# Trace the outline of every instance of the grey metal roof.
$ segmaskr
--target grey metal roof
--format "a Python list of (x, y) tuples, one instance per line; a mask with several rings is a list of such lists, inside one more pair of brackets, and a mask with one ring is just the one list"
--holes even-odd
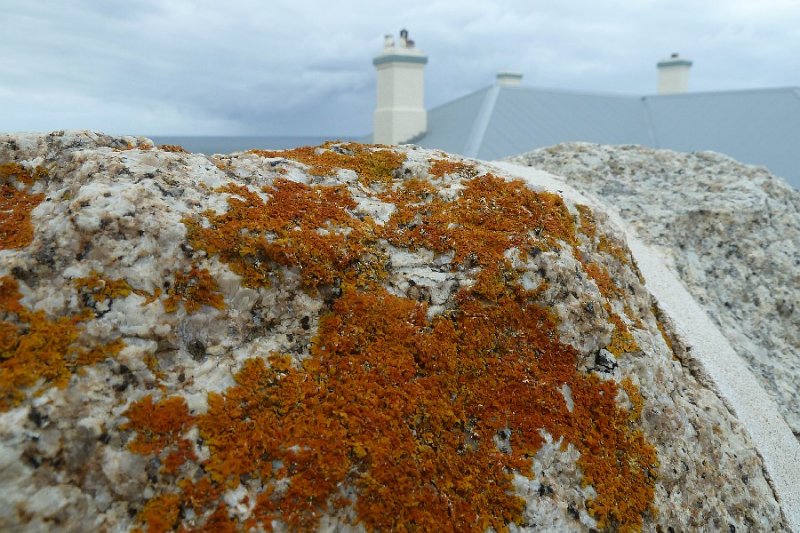
[(742, 162), (766, 166), (772, 172), (785, 178), (796, 187), (800, 189), (800, 91), (796, 88), (778, 88), (772, 89), (702, 93), (692, 93), (646, 97), (643, 102), (654, 126), (655, 146), (684, 152), (704, 150), (710, 150), (727, 154)]
[(800, 88), (786, 88), (644, 96), (581, 93), (528, 87), (495, 85), (480, 90), (430, 110), (428, 114), (428, 132), (412, 141), (421, 146), (484, 159), (498, 159), (562, 142), (581, 141), (609, 144), (637, 144), (686, 152), (708, 150), (724, 153), (744, 163), (763, 165), (800, 188)]
[(528, 151), (530, 146), (546, 146), (566, 141), (582, 141), (613, 144), (640, 143), (647, 139), (647, 128), (638, 99), (624, 96), (584, 94), (546, 90), (532, 90), (521, 87), (499, 88), (499, 94), (484, 137), (476, 156), (483, 159), (497, 159), (503, 157), (510, 151), (517, 153)]
[(475, 124), (482, 105), (492, 87), (488, 87), (429, 110), (428, 115), (428, 131), (422, 136), (412, 141), (421, 146), (436, 148), (452, 153), (466, 155), (466, 147), (473, 128)]

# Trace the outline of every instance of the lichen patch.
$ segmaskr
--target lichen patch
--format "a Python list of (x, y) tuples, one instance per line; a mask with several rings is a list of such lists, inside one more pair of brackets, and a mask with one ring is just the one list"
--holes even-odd
[[(220, 393), (209, 393), (207, 413), (187, 419), (181, 400), (145, 401), (144, 408), (175, 403), (176, 435), (195, 423), (209, 453), (200, 478), (178, 480), (184, 506), (197, 505), (207, 514), (224, 505), (221, 494), (253, 479), (261, 489), (243, 526), (270, 528), (276, 523), (303, 530), (314, 528), (322, 517), (355, 511), (354, 520), (372, 531), (412, 526), (424, 530), (451, 528), (461, 531), (505, 530), (521, 518), (525, 503), (514, 493), (513, 474), (531, 475), (531, 459), (542, 444), (542, 430), (579, 450), (583, 483), (597, 493), (587, 507), (599, 526), (636, 530), (652, 507), (658, 459), (637, 425), (638, 417), (617, 404), (618, 383), (579, 371), (577, 350), (559, 340), (557, 318), (539, 301), (547, 283), (527, 290), (509, 255), (568, 250), (580, 258), (575, 220), (560, 197), (488, 174), (477, 176), (469, 167), (442, 168), (442, 177), (465, 173), (455, 197), (442, 197), (430, 182), (414, 178), (392, 182), (384, 175), (380, 201), (396, 207), (381, 226), (356, 211), (357, 204), (347, 187), (306, 184), (279, 178), (259, 192), (234, 183), (217, 191), (229, 195), (227, 212), (185, 219), (191, 246), (225, 262), (249, 287), (270, 287), (286, 269), (298, 269), (305, 289), (330, 297), (329, 311), (321, 318), (307, 358), (299, 360), (277, 352), (246, 360), (236, 375), (236, 385)], [(456, 292), (447, 313), (431, 315), (424, 300), (390, 293), (384, 283), (386, 258), (393, 250), (428, 251), (445, 258), (452, 273), (472, 279)], [(349, 152), (324, 147), (280, 153), (312, 166), (311, 174), (328, 175), (346, 163), (370, 184), (377, 180), (365, 158), (375, 156), (384, 169), (388, 151), (351, 147)], [(603, 266), (581, 263), (608, 302), (622, 296)], [(619, 354), (635, 350), (629, 331), (607, 303), (608, 314), (616, 329), (610, 348)], [(144, 420), (132, 420), (126, 428), (153, 435)], [(495, 444), (500, 431), (510, 439), (502, 448)], [(633, 397), (634, 385), (626, 384), (626, 395)], [(149, 450), (164, 463), (163, 451)], [(134, 451), (149, 453), (134, 441)], [(206, 497), (196, 494), (202, 484)]]
[(43, 193), (31, 193), (30, 188), (36, 180), (46, 175), (39, 167), (32, 173), (18, 163), (2, 163), (0, 167), (0, 250), (22, 248), (32, 243), (34, 230), (31, 220), (31, 212), (45, 198)]
[(89, 319), (91, 315), (86, 313), (69, 316), (50, 318), (42, 310), (32, 311), (20, 303), (21, 297), (17, 280), (4, 275), (0, 279), (0, 413), (19, 404), (30, 395), (39, 395), (50, 387), (65, 387), (73, 374), (82, 368), (118, 354), (125, 345), (119, 339), (106, 344), (89, 344), (79, 341), (82, 329), (81, 323)]
[(357, 143), (340, 143), (330, 142), (318, 147), (303, 147), (282, 151), (252, 150), (251, 153), (264, 157), (275, 158), (284, 158), (302, 163), (310, 167), (309, 173), (313, 176), (328, 176), (333, 175), (340, 169), (352, 170), (357, 173), (360, 181), (367, 186), (375, 184), (388, 184), (393, 178), (394, 172), (398, 170), (406, 158), (403, 154), (393, 150), (378, 146), (369, 146)]

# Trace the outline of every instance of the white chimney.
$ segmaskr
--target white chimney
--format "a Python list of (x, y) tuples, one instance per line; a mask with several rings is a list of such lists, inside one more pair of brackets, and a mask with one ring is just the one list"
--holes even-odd
[(693, 62), (680, 57), (678, 53), (673, 53), (669, 59), (663, 60), (657, 63), (658, 73), (658, 94), (675, 94), (687, 92), (688, 88), (689, 71)]
[(425, 132), (427, 128), (427, 115), (424, 105), (424, 67), (428, 60), (426, 55), (414, 47), (414, 42), (408, 38), (408, 30), (402, 30), (397, 44), (391, 35), (387, 35), (384, 40), (384, 50), (373, 60), (377, 73), (377, 103), (374, 117), (373, 142), (383, 144), (397, 144), (406, 142)]

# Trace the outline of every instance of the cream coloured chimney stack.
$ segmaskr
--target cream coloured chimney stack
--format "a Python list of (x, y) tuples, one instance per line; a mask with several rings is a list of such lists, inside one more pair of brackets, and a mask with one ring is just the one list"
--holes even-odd
[(678, 53), (673, 53), (669, 59), (662, 60), (657, 64), (658, 72), (658, 94), (676, 94), (688, 92), (689, 71), (693, 62), (680, 57)]
[(377, 103), (374, 115), (373, 142), (383, 144), (399, 144), (410, 140), (425, 132), (427, 128), (427, 115), (424, 104), (424, 67), (428, 60), (427, 56), (415, 47), (413, 41), (408, 38), (408, 31), (404, 29), (400, 33), (399, 39), (396, 43), (392, 35), (385, 36), (383, 51), (372, 60), (377, 72)]

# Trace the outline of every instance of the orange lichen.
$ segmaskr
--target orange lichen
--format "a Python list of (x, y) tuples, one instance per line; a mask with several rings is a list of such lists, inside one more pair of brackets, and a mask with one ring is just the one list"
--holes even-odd
[[(622, 385), (577, 371), (577, 351), (559, 340), (556, 315), (537, 303), (543, 291), (525, 291), (506, 256), (511, 248), (522, 254), (579, 245), (573, 219), (559, 195), (531, 191), (523, 184), (487, 175), (467, 180), (455, 201), (445, 201), (429, 183), (413, 179), (384, 190), (382, 198), (398, 206), (384, 227), (351, 214), (356, 204), (344, 188), (306, 185), (279, 179), (261, 195), (244, 186), (228, 185), (228, 212), (185, 221), (192, 247), (220, 257), (251, 286), (265, 286), (281, 267), (298, 268), (306, 287), (338, 284), (343, 290), (321, 321), (308, 358), (299, 363), (284, 355), (274, 354), (245, 361), (228, 391), (208, 394), (208, 412), (191, 420), (180, 400), (168, 399), (174, 420), (165, 427), (171, 443), (195, 423), (209, 452), (199, 477), (178, 480), (182, 508), (213, 515), (225, 528), (234, 526), (221, 499), (222, 493), (254, 477), (263, 488), (243, 529), (270, 529), (276, 519), (295, 531), (317, 527), (320, 516), (351, 507), (357, 520), (370, 531), (395, 529), (483, 531), (490, 527), (502, 532), (521, 517), (524, 502), (512, 492), (511, 472), (531, 475), (531, 458), (543, 443), (542, 430), (580, 450), (579, 467), (598, 495), (587, 506), (601, 528), (636, 530), (653, 503), (657, 453), (637, 428), (636, 389), (632, 382)], [(429, 320), (426, 304), (392, 295), (380, 285), (384, 259), (378, 250), (381, 238), (401, 248), (427, 248), (439, 253), (453, 253), (452, 269), (474, 271), (475, 283), (456, 294), (454, 308)], [(339, 157), (356, 157), (326, 148), (293, 151), (320, 176), (342, 166)], [(611, 346), (620, 353), (634, 350), (629, 330), (607, 303), (608, 318), (616, 327)], [(597, 265), (589, 270), (607, 284), (604, 297), (619, 297), (605, 267)], [(163, 446), (143, 446), (139, 453), (157, 454), (171, 474), (177, 472)], [(622, 389), (635, 407), (630, 412), (615, 403)], [(494, 436), (507, 435), (511, 451), (496, 448)], [(573, 405), (569, 409), (560, 390), (565, 383), (572, 391)], [(183, 461), (178, 445), (170, 444), (167, 451), (178, 454), (172, 462)], [(150, 398), (146, 411), (157, 409)], [(286, 152), (261, 155), (288, 157)]]
[(617, 298), (621, 296), (621, 291), (609, 274), (607, 269), (601, 265), (595, 262), (581, 261), (584, 270), (595, 282), (602, 296), (608, 299)]
[(165, 144), (163, 145), (159, 145), (158, 148), (163, 151), (177, 153), (190, 153), (186, 149), (179, 145), (173, 145)]
[(468, 260), (476, 266), (494, 268), (505, 261), (504, 253), (513, 247), (525, 253), (536, 247), (557, 247), (559, 242), (576, 244), (574, 223), (560, 196), (545, 192), (538, 193), (528, 189), (522, 181), (507, 181), (488, 173), (465, 182), (465, 188), (454, 202), (448, 202), (431, 193), (430, 185), (418, 180), (407, 180), (399, 190), (387, 195), (385, 199), (397, 203), (397, 209), (385, 227), (383, 234), (392, 244), (412, 248), (424, 247), (439, 252), (455, 251), (454, 264), (462, 264)]
[(592, 210), (587, 205), (577, 204), (576, 207), (579, 213), (580, 225), (580, 230), (587, 238), (593, 250), (602, 254), (606, 254), (612, 257), (618, 264), (629, 267), (632, 269), (641, 283), (645, 282), (643, 277), (630, 252), (624, 243), (616, 243), (615, 240), (608, 235), (602, 234), (598, 236), (596, 219)]
[(21, 248), (29, 245), (33, 241), (34, 230), (31, 220), (31, 212), (45, 198), (42, 193), (30, 194), (28, 188), (35, 180), (40, 178), (44, 175), (44, 171), (38, 168), (32, 173), (17, 163), (5, 163), (0, 165), (0, 250)]
[(623, 308), (624, 315), (630, 320), (632, 321), (634, 327), (643, 331), (646, 327), (640, 316), (634, 312), (632, 308), (626, 303)]
[(221, 190), (235, 195), (228, 200), (228, 211), (220, 215), (206, 213), (206, 226), (198, 219), (184, 219), (192, 246), (217, 255), (235, 272), (244, 278), (243, 283), (249, 287), (266, 286), (271, 283), (271, 276), (278, 265), (300, 267), (304, 285), (312, 288), (322, 284), (332, 284), (336, 280), (380, 277), (382, 271), (376, 267), (377, 261), (368, 261), (367, 255), (377, 253), (371, 248), (374, 241), (374, 223), (368, 219), (361, 220), (348, 212), (355, 207), (355, 203), (344, 187), (312, 186), (278, 178), (271, 187), (263, 188), (270, 200), (266, 202), (256, 193), (246, 187), (232, 184)]
[(88, 348), (84, 347), (75, 347), (74, 359), (71, 366), (78, 368), (94, 364), (102, 361), (108, 358), (117, 356), (125, 346), (124, 340), (117, 339), (107, 343)]
[(619, 356), (625, 353), (631, 353), (639, 350), (639, 347), (629, 329), (620, 316), (613, 312), (607, 303), (606, 310), (609, 315), (609, 320), (615, 327), (609, 345), (605, 348), (610, 352), (616, 356)]
[(17, 182), (26, 186), (30, 186), (36, 181), (47, 177), (47, 173), (43, 168), (38, 166), (31, 172), (19, 163), (8, 162), (0, 164), (0, 183), (7, 184), (12, 184), (12, 179)]
[(169, 531), (173, 529), (177, 523), (179, 518), (181, 500), (179, 494), (163, 494), (153, 498), (148, 501), (138, 516), (138, 520), (144, 524), (146, 533), (159, 533)]
[(200, 514), (204, 511), (213, 507), (222, 494), (222, 486), (212, 483), (208, 476), (195, 480), (184, 478), (178, 482), (178, 486), (181, 490), (182, 494), (183, 506), (188, 509), (192, 509), (196, 513)]
[(193, 531), (205, 531), (211, 533), (234, 533), (238, 530), (236, 525), (236, 521), (229, 517), (228, 508), (225, 503), (220, 503), (215, 510), (207, 520), (202, 529), (199, 528)]
[(670, 335), (666, 331), (666, 329), (662, 321), (657, 319), (656, 323), (659, 330), (661, 334), (663, 339), (671, 352), (674, 354), (674, 346), (673, 341)]
[(595, 249), (599, 252), (608, 254), (615, 258), (620, 264), (627, 265), (631, 263), (630, 255), (629, 251), (625, 247), (615, 243), (608, 235), (602, 234), (598, 235), (596, 219), (592, 210), (589, 206), (581, 204), (576, 204), (580, 220), (580, 230), (588, 237), (589, 241), (593, 243), (597, 240)]
[(580, 229), (592, 242), (595, 238), (597, 233), (596, 222), (593, 211), (589, 206), (581, 204), (577, 204), (575, 206), (579, 213), (580, 225)]
[(135, 144), (131, 142), (128, 142), (125, 148), (120, 149), (120, 151), (131, 150), (137, 150), (135, 149), (146, 151), (151, 150), (152, 146), (144, 141), (141, 141)]
[(80, 294), (96, 303), (126, 297), (133, 293), (143, 297), (146, 300), (140, 306), (149, 305), (158, 299), (162, 293), (161, 288), (156, 287), (153, 293), (149, 293), (145, 290), (133, 288), (125, 279), (114, 279), (105, 277), (93, 270), (88, 277), (74, 278), (73, 284)]
[(81, 278), (74, 278), (73, 285), (81, 292), (90, 295), (95, 302), (101, 302), (110, 299), (114, 299), (126, 297), (133, 292), (131, 287), (126, 280), (106, 278), (102, 276), (95, 271), (92, 271), (89, 276)]
[(597, 249), (600, 252), (606, 253), (617, 259), (620, 264), (627, 265), (631, 263), (630, 254), (627, 248), (614, 243), (607, 235), (601, 235), (598, 242)]
[(373, 146), (372, 147), (357, 143), (338, 143), (330, 142), (318, 147), (302, 147), (282, 151), (252, 150), (251, 153), (270, 158), (279, 157), (297, 161), (311, 167), (309, 173), (313, 176), (321, 176), (334, 175), (338, 169), (347, 169), (355, 171), (364, 185), (369, 186), (375, 183), (387, 183), (392, 180), (395, 171), (400, 168), (405, 160), (405, 155), (390, 149), (383, 149)]
[(447, 175), (456, 175), (465, 178), (472, 178), (478, 175), (479, 171), (475, 165), (470, 163), (466, 163), (461, 161), (455, 161), (448, 159), (434, 159), (429, 160), (430, 166), (428, 170), (429, 176), (433, 178), (441, 178)]
[(160, 380), (165, 378), (166, 374), (161, 370), (159, 361), (155, 354), (151, 353), (148, 353), (143, 356), (143, 361), (146, 367), (151, 371), (155, 378)]
[(216, 281), (207, 269), (192, 266), (191, 270), (187, 273), (180, 271), (176, 272), (174, 282), (167, 292), (167, 297), (164, 302), (164, 307), (167, 312), (175, 312), (182, 301), (187, 313), (193, 313), (199, 310), (204, 304), (220, 310), (225, 308), (223, 295), (219, 292), (219, 288)]
[[(356, 491), (355, 511), (368, 530), (394, 529), (410, 523), (421, 530), (483, 531), (489, 526), (501, 532), (521, 516), (522, 502), (512, 491), (510, 471), (530, 473), (530, 458), (542, 443), (541, 428), (572, 443), (582, 452), (579, 462), (586, 484), (593, 484), (598, 494), (589, 507), (602, 525), (637, 526), (652, 500), (656, 456), (639, 431), (628, 429), (628, 413), (614, 405), (618, 385), (576, 372), (576, 352), (559, 341), (552, 313), (530, 301), (530, 293), (509, 287), (494, 305), (466, 290), (460, 294), (457, 314), (427, 321), (425, 305), (378, 291), (363, 293), (348, 289), (322, 321), (311, 355), (300, 370), (284, 364), (268, 367), (261, 358), (248, 360), (236, 377), (237, 385), (222, 394), (210, 394), (208, 414), (198, 417), (198, 427), (212, 454), (204, 466), (213, 483), (235, 488), (242, 476), (259, 476), (265, 488), (246, 527), (269, 527), (273, 519), (283, 520), (293, 530), (314, 528), (321, 514), (335, 510), (342, 485)], [(509, 431), (512, 453), (499, 451), (491, 438), (502, 431)], [(575, 404), (570, 412), (558, 388), (563, 382), (570, 386)], [(289, 480), (287, 488), (277, 489), (277, 480)], [(274, 460), (283, 465), (273, 471)]]
[(51, 319), (42, 311), (31, 311), (21, 304), (18, 282), (11, 277), (0, 277), (0, 359), (0, 413), (20, 404), (27, 396), (28, 392), (39, 395), (51, 386), (63, 387), (67, 385), (71, 375), (82, 367), (116, 355), (123, 348), (123, 343), (118, 340), (103, 345), (87, 346), (79, 341), (81, 330), (80, 324), (89, 317), (85, 314)]
[(160, 287), (156, 287), (152, 294), (140, 289), (133, 289), (136, 294), (145, 298), (145, 301), (140, 304), (141, 306), (145, 306), (150, 304), (154, 302), (159, 299), (162, 293), (162, 289)]
[(175, 473), (184, 462), (196, 459), (191, 442), (181, 437), (191, 425), (193, 419), (189, 412), (185, 399), (179, 397), (163, 398), (154, 404), (152, 396), (148, 395), (131, 405), (123, 415), (130, 420), (119, 429), (136, 431), (136, 437), (127, 445), (132, 452), (143, 454), (153, 454), (162, 458), (164, 473)]
[[(620, 316), (612, 310), (611, 301), (622, 300), (624, 293), (611, 277), (607, 268), (598, 262), (586, 260), (582, 254), (578, 254), (578, 258), (585, 272), (596, 284), (605, 301), (604, 305), (610, 321), (615, 327), (609, 344), (606, 348), (616, 356), (637, 351), (639, 347), (629, 329)], [(642, 282), (643, 281), (627, 249), (614, 243), (608, 235), (599, 234), (595, 217), (593, 211), (588, 206), (579, 204), (575, 206), (579, 212), (580, 230), (588, 239), (590, 249), (594, 252), (608, 255), (615, 264), (632, 268)], [(643, 329), (644, 325), (640, 318), (636, 315), (627, 303), (623, 302), (623, 312), (633, 323), (638, 328)]]
[(182, 465), (187, 461), (191, 461), (196, 460), (197, 457), (190, 441), (184, 439), (178, 442), (176, 449), (171, 452), (164, 458), (163, 463), (162, 472), (170, 474), (175, 474)]
[(629, 419), (633, 422), (638, 421), (641, 416), (644, 404), (644, 400), (640, 391), (635, 385), (630, 377), (626, 375), (619, 384), (625, 392), (632, 406), (632, 407), (629, 413)]
[(230, 160), (226, 158), (227, 159), (223, 159), (218, 157), (212, 157), (211, 160), (215, 167), (224, 172), (230, 170)]
[[(156, 456), (162, 464), (161, 473), (175, 476), (185, 462), (198, 460), (191, 442), (183, 436), (195, 421), (188, 411), (186, 400), (180, 397), (166, 397), (154, 403), (152, 396), (148, 395), (131, 405), (123, 415), (129, 419), (120, 429), (135, 431), (135, 438), (128, 443), (128, 448), (135, 453)], [(235, 523), (228, 517), (227, 506), (222, 502), (218, 502), (221, 495), (221, 486), (212, 483), (207, 476), (195, 481), (185, 478), (180, 479), (177, 484), (181, 492), (158, 496), (148, 501), (137, 517), (138, 522), (145, 524), (148, 532), (156, 533), (170, 531), (176, 526), (181, 508), (190, 508), (201, 516), (205, 511), (215, 508), (201, 529), (181, 528), (186, 531), (235, 531)]]
[(19, 287), (17, 281), (10, 277), (6, 276), (0, 276), (0, 304), (0, 311), (19, 315), (28, 312), (20, 302), (21, 296), (19, 292)]
[(652, 314), (654, 315), (657, 327), (665, 343), (666, 344), (673, 359), (678, 359), (676, 352), (675, 345), (676, 341), (673, 335), (673, 332), (667, 330), (665, 323), (665, 318), (662, 311), (658, 307), (657, 305), (653, 304), (651, 308)]

